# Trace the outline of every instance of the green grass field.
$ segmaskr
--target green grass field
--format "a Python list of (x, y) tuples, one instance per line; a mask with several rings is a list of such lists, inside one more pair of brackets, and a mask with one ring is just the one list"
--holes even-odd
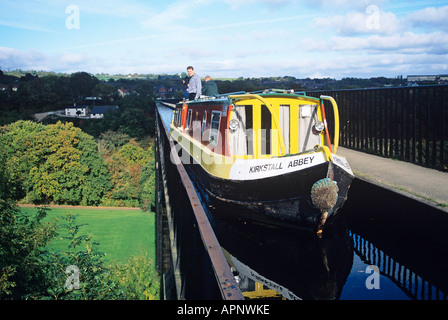
[[(125, 263), (131, 256), (140, 254), (140, 251), (147, 252), (150, 258), (155, 262), (155, 217), (154, 213), (146, 212), (139, 210), (96, 208), (80, 208), (72, 207), (68, 208), (52, 207), (47, 213), (46, 219), (51, 220), (57, 219), (61, 223), (67, 223), (62, 217), (70, 213), (77, 216), (75, 225), (88, 224), (81, 228), (78, 235), (91, 235), (92, 241), (100, 243), (98, 251), (106, 253), (106, 257), (109, 261), (119, 263)], [(52, 249), (57, 250), (66, 251), (68, 242), (59, 238), (68, 234), (66, 229), (59, 229), (60, 236), (53, 240), (50, 245)], [(37, 209), (32, 207), (22, 207), (21, 210), (26, 213), (35, 213)], [(84, 247), (78, 249), (84, 251)]]

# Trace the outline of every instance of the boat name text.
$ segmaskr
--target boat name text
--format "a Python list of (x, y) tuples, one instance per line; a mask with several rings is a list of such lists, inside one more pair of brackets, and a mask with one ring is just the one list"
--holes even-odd
[(249, 173), (254, 173), (267, 171), (274, 170), (279, 170), (283, 169), (282, 164), (283, 163), (274, 163), (276, 164), (271, 164), (259, 165), (253, 166), (249, 168)]
[(290, 161), (289, 165), (288, 163), (288, 168), (293, 167), (310, 164), (312, 164), (314, 157), (315, 156), (311, 156), (309, 157), (308, 157), (297, 159), (293, 161)]
[[(249, 173), (255, 173), (268, 171), (275, 170), (281, 170), (283, 169), (282, 162), (278, 162), (278, 163), (259, 165), (249, 167)], [(311, 164), (313, 163), (314, 156), (310, 156), (304, 158), (296, 159), (292, 161), (290, 161), (287, 167), (288, 168)]]

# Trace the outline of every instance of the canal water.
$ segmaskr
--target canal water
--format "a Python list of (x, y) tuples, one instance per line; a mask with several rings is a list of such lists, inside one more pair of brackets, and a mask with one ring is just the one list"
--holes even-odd
[[(228, 217), (228, 210), (235, 210), (215, 203), (199, 187), (197, 190), (220, 244), (244, 295), (248, 299), (285, 299), (292, 300), (327, 299), (350, 300), (448, 300), (448, 260), (446, 256), (448, 252), (448, 213), (426, 205), (415, 200), (356, 178), (349, 191), (348, 200), (337, 218), (327, 225), (322, 240), (311, 233), (260, 224), (242, 219)], [(169, 108), (158, 108), (168, 129), (172, 113)]]

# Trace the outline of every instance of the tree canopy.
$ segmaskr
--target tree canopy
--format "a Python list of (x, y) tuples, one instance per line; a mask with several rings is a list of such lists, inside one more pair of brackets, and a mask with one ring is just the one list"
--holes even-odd
[(5, 163), (11, 178), (12, 183), (9, 191), (13, 197), (26, 203), (43, 204), (50, 203), (76, 205), (99, 205), (140, 206), (144, 204), (145, 210), (150, 210), (154, 202), (154, 193), (151, 189), (154, 185), (154, 153), (151, 146), (152, 140), (138, 142), (136, 138), (132, 138), (128, 135), (120, 132), (108, 131), (101, 135), (98, 142), (91, 136), (69, 122), (44, 125), (29, 121), (21, 120), (5, 126), (1, 130), (0, 141), (4, 149)]
[(106, 164), (98, 152), (97, 144), (92, 137), (70, 123), (59, 122), (53, 125), (46, 126), (29, 121), (20, 121), (3, 127), (2, 142), (6, 147), (8, 157), (7, 164), (16, 180), (21, 184), (16, 193), (18, 195), (25, 195), (28, 201), (39, 204), (53, 202), (57, 204), (71, 204), (96, 205), (100, 203), (102, 197), (111, 187)]

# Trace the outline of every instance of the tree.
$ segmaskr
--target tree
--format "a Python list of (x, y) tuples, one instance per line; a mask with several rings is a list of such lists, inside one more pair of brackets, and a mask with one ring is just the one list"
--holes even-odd
[(74, 127), (69, 123), (63, 124), (59, 122), (57, 124), (45, 126), (45, 130), (34, 136), (31, 142), (32, 147), (29, 152), (36, 155), (38, 161), (36, 165), (32, 167), (29, 173), (31, 181), (32, 188), (29, 195), (33, 202), (38, 203), (47, 203), (54, 202), (58, 204), (79, 204), (81, 201), (81, 186), (84, 181), (88, 171), (88, 166), (80, 162), (82, 152), (79, 148), (79, 139), (78, 135), (81, 130)]
[(113, 131), (128, 135), (128, 136), (138, 138), (142, 138), (149, 134), (151, 129), (151, 121), (145, 116), (145, 112), (143, 110), (136, 108), (131, 108), (129, 107), (124, 109), (120, 107), (117, 111), (113, 112), (109, 112), (105, 114), (103, 119), (104, 131)]
[(15, 199), (17, 200), (26, 196), (30, 190), (31, 184), (29, 173), (32, 168), (37, 165), (38, 161), (37, 155), (30, 152), (32, 137), (40, 132), (44, 130), (44, 126), (31, 121), (25, 121), (21, 120), (4, 127), (3, 128), (1, 138), (2, 141), (3, 151), (7, 159), (5, 165), (8, 168), (11, 178), (15, 183), (12, 188), (13, 188), (15, 195)]
[(80, 160), (80, 163), (88, 167), (88, 171), (86, 173), (86, 178), (81, 187), (81, 205), (98, 205), (102, 200), (103, 195), (105, 195), (108, 190), (112, 188), (112, 186), (106, 164), (102, 156), (98, 150), (98, 145), (91, 136), (81, 131), (79, 134), (80, 138), (79, 147), (82, 152)]
[(92, 91), (99, 82), (97, 78), (85, 72), (77, 72), (70, 75), (70, 86), (72, 90), (73, 96), (76, 99), (81, 100), (87, 97), (92, 95)]
[[(105, 151), (106, 156), (105, 159), (108, 165), (110, 177), (113, 187), (108, 193), (107, 198), (116, 201), (115, 205), (127, 205), (138, 206), (138, 195), (142, 169), (150, 160), (150, 155), (148, 151), (140, 146), (135, 138), (131, 139), (125, 144), (119, 147), (114, 146), (112, 135), (110, 132), (108, 135), (111, 139), (109, 143), (104, 142), (104, 146), (109, 145), (110, 149)], [(126, 137), (121, 134), (115, 133), (115, 138)]]
[(111, 186), (106, 165), (99, 153), (97, 144), (92, 137), (84, 133), (81, 129), (74, 127), (72, 123), (65, 123), (59, 122), (53, 125), (44, 126), (27, 121), (21, 121), (6, 127), (4, 135), (9, 157), (8, 166), (12, 168), (18, 168), (12, 173), (21, 184), (22, 189), (29, 201), (39, 204), (53, 202), (60, 204), (72, 204), (95, 205), (100, 203), (102, 197)]
[(103, 151), (106, 155), (110, 155), (111, 153), (116, 151), (116, 150), (124, 145), (129, 142), (130, 138), (127, 134), (112, 131), (112, 129), (100, 134), (100, 139), (98, 142), (99, 146)]
[(48, 243), (56, 234), (56, 229), (54, 224), (48, 223), (43, 223), (42, 220), (46, 215), (45, 210), (40, 209), (34, 217), (24, 215), (19, 209), (15, 203), (15, 193), (10, 191), (14, 189), (14, 183), (7, 164), (7, 153), (5, 149), (5, 144), (1, 143), (0, 146), (0, 300), (9, 299), (20, 299), (32, 297), (35, 292), (41, 292), (45, 291), (47, 286), (46, 269), (41, 266), (40, 259), (46, 252), (45, 247)]
[(116, 87), (109, 83), (101, 82), (94, 87), (92, 91), (92, 95), (96, 97), (100, 97), (104, 100), (113, 101), (115, 96), (117, 95), (117, 92)]
[(155, 166), (155, 159), (154, 148), (150, 146), (149, 150), (149, 161), (142, 167), (141, 178), (139, 185), (138, 194), (140, 208), (147, 211), (155, 210), (155, 173), (156, 175)]

